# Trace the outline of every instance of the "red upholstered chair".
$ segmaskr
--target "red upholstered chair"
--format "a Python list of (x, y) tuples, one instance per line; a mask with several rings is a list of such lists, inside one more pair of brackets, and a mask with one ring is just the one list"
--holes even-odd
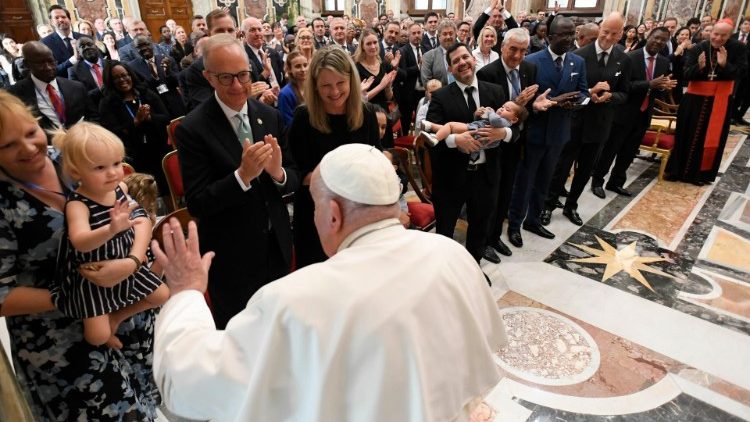
[(172, 146), (173, 149), (177, 149), (177, 144), (176, 137), (174, 136), (176, 128), (180, 125), (182, 120), (185, 116), (181, 116), (172, 120), (167, 127), (168, 140), (168, 144)]
[(416, 137), (414, 144), (414, 150), (413, 152), (422, 183), (422, 187), (418, 194), (425, 197), (427, 201), (431, 202), (432, 175), (430, 157), (429, 153), (430, 145), (425, 144), (425, 141), (423, 137)]
[(412, 135), (408, 135), (404, 136), (401, 136), (396, 138), (393, 144), (397, 147), (403, 148), (410, 149), (410, 150), (414, 148), (414, 141), (415, 137)]
[(124, 176), (127, 176), (132, 174), (136, 172), (134, 168), (129, 164), (123, 162), (122, 164), (123, 166), (123, 170)]
[(434, 208), (428, 197), (424, 195), (422, 188), (417, 182), (412, 171), (409, 155), (409, 150), (400, 147), (396, 147), (389, 150), (398, 163), (399, 169), (405, 173), (409, 183), (419, 199), (419, 201), (411, 201), (407, 202), (412, 224), (423, 231), (430, 231), (435, 225), (435, 215)]
[(162, 161), (162, 166), (170, 192), (173, 209), (178, 210), (184, 198), (184, 187), (179, 162), (179, 158), (176, 150), (166, 154)]
[(663, 180), (664, 172), (672, 150), (675, 144), (675, 131), (676, 117), (672, 116), (654, 116), (651, 121), (651, 125), (644, 136), (641, 142), (640, 149), (649, 152), (660, 155), (661, 160), (658, 177), (659, 182)]

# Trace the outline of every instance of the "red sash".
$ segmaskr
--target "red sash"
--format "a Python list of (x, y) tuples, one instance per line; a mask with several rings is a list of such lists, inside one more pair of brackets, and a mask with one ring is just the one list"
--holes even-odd
[(686, 93), (701, 96), (715, 97), (706, 133), (700, 170), (706, 171), (712, 168), (719, 145), (728, 107), (729, 98), (733, 91), (734, 81), (690, 81)]

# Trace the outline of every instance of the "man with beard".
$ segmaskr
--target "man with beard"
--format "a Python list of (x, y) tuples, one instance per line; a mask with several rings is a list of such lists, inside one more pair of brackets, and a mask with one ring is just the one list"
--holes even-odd
[[(433, 176), (432, 198), (434, 204), (437, 233), (452, 238), (457, 220), (462, 207), (466, 203), (468, 228), (465, 247), (478, 263), (484, 254), (490, 215), (496, 202), (500, 172), (499, 148), (481, 150), (481, 145), (495, 141), (509, 142), (513, 137), (518, 138), (518, 129), (485, 127), (477, 130), (474, 137), (470, 132), (449, 136), (430, 150)], [(447, 48), (446, 59), (454, 81), (433, 93), (427, 116), (428, 121), (443, 124), (450, 122), (472, 122), (479, 106), (497, 109), (509, 99), (498, 85), (476, 80), (475, 74), (476, 60), (464, 44), (457, 43)], [(449, 24), (454, 27), (453, 21), (444, 21), (441, 25)], [(442, 49), (433, 49), (429, 53), (437, 53)]]
[(420, 67), (422, 85), (426, 85), (429, 80), (434, 79), (440, 80), (443, 86), (446, 86), (453, 81), (453, 75), (447, 70), (446, 55), (448, 48), (455, 44), (456, 26), (452, 21), (445, 20), (438, 26), (439, 45), (425, 53), (422, 57), (422, 63)]
[(715, 24), (709, 38), (688, 50), (685, 61), (684, 70), (685, 79), (689, 81), (687, 91), (683, 97), (678, 111), (675, 142), (675, 146), (667, 166), (668, 178), (700, 185), (713, 182), (717, 175), (728, 133), (733, 101), (733, 89), (739, 78), (744, 76), (748, 66), (746, 47), (734, 39), (730, 38), (733, 26), (732, 20), (722, 19)]
[[(537, 77), (536, 66), (524, 60), (529, 44), (529, 34), (524, 28), (515, 28), (508, 31), (502, 43), (501, 50), (501, 58), (481, 69), (477, 74), (478, 80), (494, 83), (500, 86), (509, 99), (524, 104), (536, 95), (538, 87), (534, 84)], [(487, 246), (484, 253), (484, 258), (491, 262), (497, 263), (501, 260), (492, 249), (505, 256), (509, 256), (513, 253), (501, 239), (503, 224), (507, 216), (509, 206), (518, 163), (521, 157), (521, 146), (527, 134), (524, 126), (517, 142), (505, 143), (500, 144), (500, 178), (497, 204), (491, 216)]]
[(72, 81), (62, 77), (56, 77), (56, 62), (50, 49), (41, 42), (33, 41), (24, 44), (22, 50), (25, 65), (30, 69), (30, 76), (19, 81), (7, 90), (22, 100), (39, 119), (39, 124), (43, 129), (48, 130), (62, 127), (67, 128), (73, 125), (82, 119), (97, 122), (99, 116), (97, 111), (89, 97), (86, 87), (80, 82)]
[(393, 60), (395, 53), (401, 47), (398, 43), (398, 39), (400, 32), (400, 24), (396, 21), (391, 21), (385, 24), (383, 38), (379, 44), (380, 48), (380, 56), (381, 60), (387, 63), (391, 62)]
[(555, 235), (542, 226), (540, 218), (551, 177), (563, 146), (570, 140), (571, 107), (579, 98), (588, 96), (585, 61), (581, 57), (569, 52), (575, 34), (573, 22), (569, 18), (559, 16), (551, 18), (548, 25), (550, 46), (546, 49), (527, 56), (526, 60), (537, 67), (536, 83), (543, 94), (549, 94), (557, 105), (550, 107), (535, 107), (536, 113), (532, 113), (528, 121), (528, 133), (517, 172), (508, 215), (508, 238), (515, 247), (523, 247), (523, 241), (520, 231), (521, 227), (544, 238), (552, 239)]
[(80, 36), (77, 46), (79, 52), (79, 56), (83, 58), (74, 66), (68, 69), (68, 79), (83, 83), (88, 91), (89, 97), (97, 108), (102, 97), (103, 73), (106, 61), (101, 57), (101, 52), (96, 45), (93, 39), (87, 36)]
[(669, 69), (670, 61), (658, 53), (663, 49), (669, 38), (669, 31), (662, 26), (652, 30), (647, 39), (645, 47), (628, 53), (631, 60), (632, 69), (627, 102), (615, 107), (613, 126), (592, 176), (591, 188), (594, 195), (604, 199), (604, 178), (610, 170), (613, 161), (615, 161), (606, 188), (621, 195), (632, 196), (625, 188), (626, 172), (636, 155), (643, 137), (651, 122), (654, 99), (665, 97), (667, 91), (676, 86), (677, 81), (670, 78)]
[(67, 69), (77, 63), (79, 59), (76, 53), (76, 48), (75, 44), (82, 34), (72, 31), (69, 11), (58, 5), (52, 5), (49, 9), (49, 13), (50, 25), (54, 28), (54, 32), (41, 39), (42, 43), (49, 47), (57, 64), (57, 76), (67, 77)]

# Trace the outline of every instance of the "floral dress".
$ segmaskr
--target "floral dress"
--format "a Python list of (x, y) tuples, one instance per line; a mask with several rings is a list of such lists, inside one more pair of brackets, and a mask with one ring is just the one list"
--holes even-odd
[[(37, 421), (150, 421), (156, 417), (156, 408), (161, 400), (152, 375), (153, 331), (155, 316), (153, 311), (142, 312), (121, 324), (117, 334), (124, 347), (120, 350), (92, 346), (83, 339), (83, 329), (81, 320), (66, 317), (57, 310), (40, 314), (6, 317), (10, 338), (13, 362), (18, 380)], [(13, 288), (23, 286), (48, 289), (52, 286), (59, 243), (64, 223), (63, 213), (43, 203), (15, 185), (4, 181), (0, 181), (0, 263), (0, 305)], [(56, 150), (50, 149), (49, 155), (54, 161), (58, 158)]]

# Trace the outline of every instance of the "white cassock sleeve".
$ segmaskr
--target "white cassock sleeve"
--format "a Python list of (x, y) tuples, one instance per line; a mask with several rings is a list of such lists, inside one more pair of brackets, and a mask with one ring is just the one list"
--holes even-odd
[(165, 403), (170, 410), (179, 416), (201, 420), (233, 420), (237, 411), (247, 399), (247, 387), (256, 359), (256, 353), (265, 341), (268, 333), (261, 310), (253, 305), (261, 294), (256, 294), (246, 309), (233, 319), (235, 331), (217, 331), (212, 316), (203, 296), (198, 290), (182, 291), (170, 298), (160, 311), (156, 321), (154, 355), (154, 376)]

